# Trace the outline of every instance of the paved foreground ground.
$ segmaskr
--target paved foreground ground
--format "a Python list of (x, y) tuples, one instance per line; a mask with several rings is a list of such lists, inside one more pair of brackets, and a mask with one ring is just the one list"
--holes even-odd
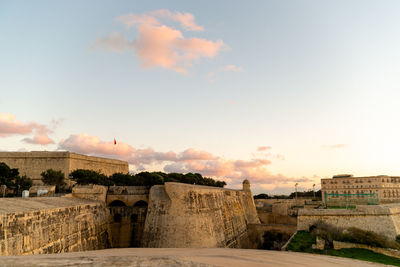
[(77, 266), (81, 267), (92, 266), (196, 266), (226, 266), (233, 267), (240, 266), (253, 267), (262, 266), (275, 267), (279, 266), (286, 267), (300, 267), (304, 266), (327, 267), (332, 266), (355, 267), (384, 266), (384, 265), (343, 258), (302, 253), (259, 250), (235, 249), (209, 249), (159, 248), (124, 248), (70, 253), (38, 255), (14, 256), (6, 256), (0, 257), (0, 266), (27, 266), (31, 267), (42, 266)]

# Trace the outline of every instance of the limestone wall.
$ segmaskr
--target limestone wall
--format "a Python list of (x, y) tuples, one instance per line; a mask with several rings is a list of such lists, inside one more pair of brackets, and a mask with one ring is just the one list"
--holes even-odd
[(91, 185), (75, 185), (72, 189), (72, 196), (77, 198), (93, 200), (102, 201), (100, 202), (106, 203), (107, 196), (107, 192), (108, 190), (106, 186), (89, 184)]
[(96, 171), (100, 171), (106, 175), (111, 175), (116, 172), (129, 173), (128, 162), (112, 159), (104, 158), (82, 155), (65, 151), (34, 151), (32, 152), (0, 152), (0, 161), (5, 163), (12, 168), (18, 168), (21, 175), (25, 175), (32, 179), (35, 184), (41, 184), (41, 173), (49, 169), (59, 170), (63, 172), (67, 180), (70, 173), (77, 169), (87, 169)]
[(103, 203), (80, 199), (70, 198), (59, 198), (45, 197), (41, 198), (18, 199), (14, 198), (8, 199), (0, 199), (0, 256), (9, 255), (38, 254), (54, 253), (100, 249), (109, 247), (109, 240), (108, 231), (110, 216), (108, 210)]
[(114, 159), (104, 158), (99, 157), (89, 156), (73, 153), (68, 152), (70, 161), (69, 162), (69, 171), (71, 172), (77, 169), (86, 169), (98, 171), (108, 176), (109, 176), (115, 173), (128, 173), (129, 171), (128, 162), (123, 161)]
[(326, 223), (334, 225), (341, 228), (345, 228), (354, 227), (369, 231), (372, 231), (391, 239), (395, 239), (396, 236), (400, 234), (400, 204), (386, 204), (388, 205), (365, 206), (357, 206), (356, 210), (336, 209), (318, 209), (314, 210), (308, 209), (300, 209), (298, 215), (297, 230), (309, 230), (310, 226), (321, 220)]
[(176, 183), (166, 183), (162, 186), (153, 186), (150, 191), (149, 203), (143, 236), (142, 247), (245, 247), (244, 243), (248, 241), (247, 228), (247, 224), (255, 224), (259, 223), (251, 191), (233, 190), (212, 187), (191, 185)]

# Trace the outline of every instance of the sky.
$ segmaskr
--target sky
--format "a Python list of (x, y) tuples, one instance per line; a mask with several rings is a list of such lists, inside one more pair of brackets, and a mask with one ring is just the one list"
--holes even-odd
[(322, 178), (344, 173), (360, 176), (381, 175), (400, 175), (399, 153), (400, 149), (399, 101), (400, 97), (400, 1), (341, 0), (333, 1), (268, 1), (95, 1), (4, 1), (0, 5), (0, 151), (14, 151), (63, 150), (129, 161), (131, 171), (197, 172), (207, 176), (227, 181), (227, 188), (240, 188), (244, 178), (251, 181), (253, 193), (282, 194), (293, 192), (297, 182), (300, 190), (318, 189)]

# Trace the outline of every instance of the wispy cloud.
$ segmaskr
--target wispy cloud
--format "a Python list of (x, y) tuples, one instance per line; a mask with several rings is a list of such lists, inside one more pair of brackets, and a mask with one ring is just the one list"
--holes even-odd
[(138, 34), (133, 41), (129, 41), (126, 37), (124, 33), (113, 33), (106, 37), (97, 39), (90, 48), (102, 48), (121, 53), (125, 51), (133, 50), (139, 59), (142, 67), (147, 68), (160, 67), (170, 69), (182, 73), (186, 73), (191, 66), (201, 58), (214, 58), (226, 46), (222, 40), (213, 41), (202, 38), (185, 38), (180, 30), (172, 26), (163, 24), (164, 21), (170, 21), (177, 22), (185, 31), (203, 31), (204, 27), (197, 25), (193, 14), (189, 13), (172, 12), (166, 9), (162, 9), (139, 15), (132, 13), (117, 17), (116, 21), (124, 24), (128, 29), (134, 27), (138, 30)]
[(33, 122), (26, 123), (16, 120), (16, 116), (12, 114), (6, 113), (0, 113), (0, 137), (6, 137), (14, 135), (28, 135), (33, 134), (35, 135), (31, 138), (28, 137), (23, 139), (24, 142), (32, 144), (36, 144), (45, 145), (52, 144), (55, 142), (47, 135), (52, 132), (48, 127), (42, 124), (37, 123)]
[(270, 146), (261, 146), (257, 148), (258, 153), (259, 152), (269, 150), (273, 147)]
[(242, 67), (231, 64), (229, 64), (218, 68), (214, 71), (210, 72), (207, 74), (207, 78), (210, 82), (214, 82), (217, 78), (218, 73), (235, 72), (242, 72), (243, 70), (243, 68)]
[(323, 148), (330, 149), (341, 149), (346, 148), (349, 146), (346, 144), (334, 144), (330, 145), (324, 145)]

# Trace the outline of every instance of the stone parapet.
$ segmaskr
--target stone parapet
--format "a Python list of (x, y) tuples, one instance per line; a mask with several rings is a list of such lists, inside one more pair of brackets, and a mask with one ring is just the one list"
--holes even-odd
[[(97, 202), (78, 200), (71, 198), (33, 198), (29, 199), (11, 199), (12, 203), (15, 203), (14, 207), (0, 209), (0, 256), (14, 255), (55, 253), (90, 250), (109, 248), (109, 243), (108, 230), (110, 215), (104, 204)], [(0, 204), (7, 204), (10, 199), (0, 200)], [(12, 211), (19, 206), (18, 211)]]

